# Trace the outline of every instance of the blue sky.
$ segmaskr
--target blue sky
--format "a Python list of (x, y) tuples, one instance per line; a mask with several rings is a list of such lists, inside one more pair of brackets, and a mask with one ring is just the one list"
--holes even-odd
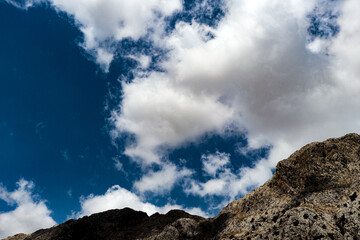
[(146, 2), (121, 0), (97, 1), (29, 0), (23, 1), (0, 0), (0, 238), (19, 232), (29, 232), (74, 218), (113, 208), (131, 207), (151, 214), (157, 211), (165, 212), (173, 208), (180, 208), (204, 216), (214, 216), (230, 201), (242, 196), (271, 177), (275, 164), (306, 143), (359, 131), (359, 102), (356, 97), (360, 88), (359, 57), (357, 43), (360, 38), (358, 23), (354, 23), (353, 12), (360, 7), (356, 1), (293, 1), (286, 3), (276, 0), (253, 1), (169, 1), (155, 0)]

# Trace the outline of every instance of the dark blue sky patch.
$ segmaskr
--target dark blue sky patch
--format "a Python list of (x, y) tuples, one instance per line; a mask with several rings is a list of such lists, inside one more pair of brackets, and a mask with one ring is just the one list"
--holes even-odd
[[(117, 150), (112, 145), (105, 127), (107, 114), (104, 110), (104, 100), (107, 93), (108, 80), (103, 77), (95, 63), (86, 59), (82, 50), (77, 44), (82, 35), (77, 28), (69, 23), (68, 19), (61, 17), (52, 9), (40, 7), (22, 11), (8, 4), (0, 4), (0, 31), (7, 36), (0, 38), (0, 110), (0, 141), (1, 145), (0, 152), (1, 163), (0, 174), (0, 181), (9, 186), (21, 178), (30, 179), (44, 188), (42, 196), (48, 200), (49, 208), (55, 212), (55, 220), (59, 222), (63, 221), (74, 206), (79, 206), (78, 198), (81, 194), (100, 193), (123, 178), (120, 174), (113, 169), (112, 157), (117, 154)], [(69, 189), (73, 191), (73, 199), (66, 196)], [(67, 152), (68, 159), (64, 159), (64, 152)], [(129, 187), (125, 180), (124, 187)]]
[[(340, 13), (330, 8), (324, 10), (319, 8), (320, 7), (316, 7), (308, 17), (310, 21), (310, 24), (308, 28), (308, 32), (311, 37), (314, 38), (318, 37), (327, 39), (336, 36), (340, 29), (339, 25), (337, 23), (337, 18), (339, 17)], [(331, 2), (336, 2), (334, 1), (328, 1)]]
[(205, 0), (185, 0), (183, 3), (183, 11), (177, 13), (172, 16), (167, 18), (168, 25), (167, 28), (167, 32), (170, 33), (175, 27), (178, 22), (183, 22), (190, 23), (193, 21), (197, 22), (201, 24), (205, 24), (212, 27), (216, 27), (221, 19), (225, 16), (226, 10), (225, 6), (227, 6), (223, 0), (215, 0), (211, 1)]

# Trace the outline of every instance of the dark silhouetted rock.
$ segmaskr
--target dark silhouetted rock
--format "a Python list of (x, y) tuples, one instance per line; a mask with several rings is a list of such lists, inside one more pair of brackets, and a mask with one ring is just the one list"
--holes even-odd
[(115, 239), (127, 240), (144, 239), (148, 240), (213, 239), (345, 239), (360, 239), (360, 136), (356, 134), (349, 134), (343, 137), (309, 144), (297, 151), (287, 159), (279, 162), (273, 177), (262, 186), (251, 192), (242, 198), (231, 203), (223, 209), (217, 217), (209, 219), (194, 216), (179, 210), (174, 210), (164, 215), (160, 214), (155, 214), (149, 217), (147, 214), (126, 208), (121, 210), (112, 210), (73, 220), (49, 229), (40, 230), (30, 235), (18, 235), (8, 239), (17, 240), (45, 240), (52, 239), (56, 240)]

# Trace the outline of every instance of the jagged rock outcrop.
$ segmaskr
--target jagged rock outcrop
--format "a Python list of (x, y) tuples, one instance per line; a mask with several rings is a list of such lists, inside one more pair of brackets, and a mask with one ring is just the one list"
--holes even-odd
[(218, 236), (222, 239), (360, 239), (360, 194), (360, 136), (356, 134), (349, 134), (337, 139), (330, 139), (324, 142), (317, 142), (309, 144), (292, 154), (289, 158), (278, 163), (273, 177), (262, 186), (251, 192), (241, 199), (233, 202), (223, 209), (220, 214), (229, 213), (236, 214), (226, 222), (226, 227)]
[(22, 238), (12, 238), (20, 240), (28, 240), (113, 239), (177, 240), (182, 239), (314, 239), (360, 239), (360, 136), (356, 134), (349, 134), (343, 137), (309, 144), (297, 151), (287, 159), (279, 162), (273, 177), (262, 186), (251, 192), (242, 198), (231, 203), (223, 209), (217, 217), (209, 219), (191, 215), (179, 210), (171, 211), (167, 215), (155, 214), (149, 217), (144, 213), (129, 209), (117, 210), (112, 210), (76, 220), (71, 220), (58, 226), (48, 229), (40, 230), (30, 235), (22, 235)]

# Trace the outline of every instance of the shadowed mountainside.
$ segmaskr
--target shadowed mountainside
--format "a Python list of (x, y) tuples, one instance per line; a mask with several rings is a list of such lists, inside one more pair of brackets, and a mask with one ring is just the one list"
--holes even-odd
[(214, 218), (207, 219), (178, 210), (174, 210), (164, 215), (160, 214), (155, 214), (150, 217), (145, 213), (126, 208), (121, 210), (112, 210), (96, 214), (76, 220), (70, 220), (65, 223), (55, 227), (41, 230), (29, 235), (16, 235), (6, 240), (45, 240), (52, 239), (56, 240), (109, 239), (139, 239), (156, 240), (203, 239), (326, 239), (360, 239), (360, 196), (360, 134), (349, 134), (340, 138), (329, 139), (323, 142), (315, 142), (307, 145), (294, 153), (287, 159), (279, 162), (273, 177), (262, 186), (254, 190), (242, 198), (232, 202), (227, 206)]

